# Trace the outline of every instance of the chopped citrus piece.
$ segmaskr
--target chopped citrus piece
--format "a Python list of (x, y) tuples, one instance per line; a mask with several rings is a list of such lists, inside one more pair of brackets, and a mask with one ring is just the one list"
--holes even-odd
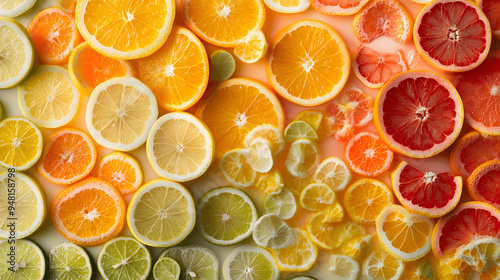
[(350, 15), (354, 14), (360, 10), (370, 0), (353, 0), (349, 1), (335, 0), (313, 0), (311, 1), (313, 8), (323, 14), (332, 15)]
[(257, 173), (248, 162), (249, 154), (248, 156), (249, 151), (246, 149), (233, 149), (235, 150), (228, 151), (222, 158), (219, 163), (219, 166), (224, 176), (233, 186), (244, 187), (248, 187), (254, 184), (257, 177)]
[(319, 163), (320, 157), (320, 152), (319, 148), (316, 143), (306, 138), (301, 138), (293, 141), (288, 151), (288, 154), (285, 161), (285, 165), (287, 170), (290, 174), (294, 176), (303, 178), (309, 176), (313, 174), (316, 168)]
[(210, 81), (215, 82), (221, 82), (231, 78), (235, 70), (236, 66), (235, 61), (233, 57), (229, 52), (222, 50), (217, 50), (210, 54)]
[(438, 273), (443, 279), (450, 280), (470, 280), (472, 275), (472, 271), (470, 267), (464, 262), (459, 259), (452, 256), (447, 256), (439, 259), (439, 266)]
[(499, 261), (500, 257), (500, 239), (497, 237), (482, 237), (475, 238), (468, 243), (460, 246), (454, 256), (460, 259), (471, 267), (474, 271), (482, 272)]
[(266, 195), (263, 201), (263, 205), (266, 213), (275, 214), (284, 220), (290, 219), (295, 215), (297, 208), (296, 200), (292, 192), (286, 189), (282, 189), (280, 193)]
[(429, 261), (425, 260), (422, 261), (420, 260), (412, 262), (406, 263), (403, 279), (414, 280), (435, 280), (436, 278), (436, 272), (433, 266)]
[(297, 139), (301, 138), (305, 138), (313, 140), (318, 140), (318, 136), (316, 132), (307, 122), (303, 121), (291, 121), (287, 126), (284, 132), (284, 137), (287, 142), (291, 142)]
[(248, 162), (254, 170), (260, 173), (265, 173), (271, 170), (274, 164), (273, 157), (271, 149), (271, 143), (267, 140), (262, 138), (258, 138), (251, 142), (249, 149), (248, 155)]
[(225, 280), (235, 280), (239, 279), (252, 280), (277, 280), (279, 275), (278, 269), (274, 263), (273, 259), (270, 253), (264, 249), (253, 245), (243, 245), (234, 249), (226, 258), (223, 265), (223, 275)]
[(484, 13), (488, 19), (491, 27), (492, 34), (498, 38), (500, 38), (500, 13), (499, 6), (500, 2), (497, 0), (477, 0), (475, 1), (477, 5)]
[(357, 224), (352, 222), (337, 223), (325, 222), (326, 216), (326, 212), (318, 212), (309, 217), (307, 224), (307, 230), (312, 240), (319, 246), (325, 249), (330, 250), (343, 246), (350, 240), (357, 237), (366, 235), (366, 230)]
[(219, 262), (216, 255), (209, 249), (198, 245), (188, 245), (186, 246), (178, 246), (169, 248), (162, 252), (159, 257), (169, 257), (178, 262), (181, 268), (181, 274), (179, 279), (186, 280), (198, 279), (205, 280), (215, 280), (219, 279)]
[(84, 249), (77, 245), (67, 241), (64, 241), (51, 250), (48, 257), (49, 261), (49, 278), (52, 279), (79, 280), (91, 280), (93, 274), (92, 263), (87, 253)]
[(368, 224), (375, 224), (375, 220), (384, 209), (389, 205), (393, 203), (392, 193), (389, 187), (381, 181), (370, 178), (365, 178), (356, 181), (349, 186), (344, 196), (344, 204), (351, 219), (359, 223)]
[(302, 229), (298, 228), (294, 228), (296, 235), (296, 239), (293, 245), (290, 246), (283, 249), (278, 249), (273, 251), (273, 257), (276, 264), (278, 268), (282, 271), (305, 271), (311, 268), (314, 263), (315, 263), (318, 256), (318, 249), (316, 245), (310, 240), (308, 235), (306, 231)]
[(359, 236), (345, 242), (341, 248), (341, 251), (343, 255), (348, 256), (354, 259), (358, 260), (365, 257), (368, 253), (370, 251), (371, 243), (371, 235), (368, 235), (364, 236)]
[(71, 14), (75, 12), (77, 4), (77, 0), (53, 0), (54, 4), (55, 4), (62, 10), (67, 13)]
[(265, 56), (268, 46), (265, 36), (263, 32), (259, 30), (253, 30), (244, 38), (242, 43), (238, 45), (234, 48), (234, 52), (235, 56), (243, 62), (248, 63), (254, 63), (258, 61)]
[(327, 185), (322, 183), (310, 183), (307, 187), (303, 189), (300, 195), (300, 203), (303, 208), (312, 211), (320, 211), (324, 210), (328, 206), (333, 204), (335, 200), (335, 194), (331, 188)]
[(283, 183), (283, 179), (279, 169), (275, 168), (276, 169), (272, 169), (268, 172), (263, 174), (259, 174), (256, 180), (255, 187), (263, 192), (263, 193), (268, 194), (276, 194), (281, 192), (283, 188), (284, 184)]
[(345, 189), (352, 177), (350, 172), (346, 164), (340, 159), (336, 157), (328, 157), (323, 160), (317, 167), (314, 173), (314, 177), (313, 177), (316, 182), (320, 182), (328, 185), (332, 190), (336, 191), (340, 191)]
[(271, 150), (274, 156), (280, 153), (285, 147), (285, 141), (283, 135), (283, 131), (273, 126), (267, 125), (259, 125), (254, 128), (245, 136), (244, 141), (244, 145), (246, 148), (250, 148), (251, 143), (255, 140), (259, 138), (265, 139), (269, 141), (271, 145)]
[(140, 162), (132, 156), (122, 152), (112, 152), (101, 159), (98, 171), (98, 178), (110, 183), (124, 195), (134, 192), (140, 187), (143, 181), (143, 171)]
[(329, 270), (332, 274), (345, 280), (357, 280), (360, 273), (360, 267), (358, 262), (352, 258), (347, 256), (342, 255), (338, 255), (332, 254), (329, 259)]
[(180, 276), (181, 270), (180, 266), (174, 259), (167, 257), (163, 257), (158, 259), (154, 265), (152, 273), (155, 280), (178, 280)]
[(362, 132), (353, 137), (347, 144), (345, 148), (344, 155), (348, 166), (356, 173), (366, 176), (377, 176), (388, 170), (392, 162), (393, 157), (393, 153), (386, 144), (382, 141), (378, 135), (366, 132)]
[(275, 214), (265, 214), (258, 219), (254, 226), (252, 235), (253, 239), (257, 245), (268, 248), (273, 249), (280, 249), (285, 248), (292, 245), (295, 241), (296, 235), (292, 228), (278, 216)]
[(396, 280), (400, 279), (404, 270), (404, 264), (402, 260), (390, 254), (384, 250), (380, 249), (377, 249), (371, 253), (365, 260), (362, 267), (363, 273), (369, 280)]
[(320, 132), (321, 127), (324, 116), (324, 114), (322, 111), (314, 110), (304, 110), (297, 114), (293, 119), (293, 121), (303, 121), (310, 125), (316, 132)]
[(24, 13), (30, 9), (36, 2), (36, 0), (0, 0), (0, 16), (5, 17), (16, 17)]
[[(45, 257), (43, 252), (37, 244), (27, 239), (20, 239), (15, 241), (15, 244), (9, 243), (9, 241), (14, 239), (2, 239), (0, 242), (0, 277), (3, 279), (28, 280), (40, 280), (45, 279), (46, 265)], [(10, 264), (11, 258), (8, 254), (14, 255), (14, 270)]]
[(331, 223), (340, 222), (344, 219), (344, 211), (341, 205), (336, 201), (335, 201), (330, 205), (329, 205), (323, 210), (324, 216), (323, 222), (327, 223)]
[(310, 4), (308, 0), (264, 0), (264, 2), (268, 8), (275, 11), (279, 13), (299, 13), (303, 11), (307, 10)]
[(283, 177), (284, 183), (284, 185), (288, 188), (295, 194), (300, 197), (300, 194), (305, 187), (311, 183), (315, 182), (314, 181), (312, 176), (307, 176), (303, 178), (293, 176), (287, 171), (286, 170)]

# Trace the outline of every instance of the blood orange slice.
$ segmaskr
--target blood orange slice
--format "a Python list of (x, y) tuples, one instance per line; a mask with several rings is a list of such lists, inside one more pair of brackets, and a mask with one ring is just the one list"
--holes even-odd
[(369, 0), (311, 0), (314, 9), (321, 13), (329, 15), (350, 15), (354, 14), (360, 10)]
[(393, 153), (376, 134), (366, 132), (362, 132), (353, 137), (347, 144), (344, 151), (344, 155), (347, 165), (355, 172), (361, 175), (368, 176), (376, 176), (381, 174), (389, 168), (392, 162), (393, 157)]
[(354, 73), (362, 83), (371, 88), (379, 88), (392, 77), (400, 73), (408, 70), (408, 68), (402, 51), (400, 49), (395, 53), (380, 53), (362, 44), (358, 49), (353, 62)]
[(480, 165), (490, 160), (500, 160), (500, 136), (485, 136), (476, 131), (472, 131), (461, 137), (455, 144), (450, 154), (449, 163), (452, 170), (455, 174), (464, 176), (466, 178)]
[(432, 249), (436, 257), (440, 258), (445, 254), (452, 252), (460, 246), (467, 244), (473, 240), (484, 237), (499, 237), (500, 233), (500, 212), (492, 206), (486, 203), (473, 201), (475, 202), (468, 202), (458, 205), (452, 213), (444, 217), (440, 218), (434, 229), (432, 239)]
[(453, 85), (443, 77), (433, 72), (416, 70), (402, 73), (393, 78), (384, 85), (377, 96), (374, 107), (374, 118), (376, 127), (383, 140), (395, 151), (408, 156), (418, 158), (424, 158), (432, 156), (442, 151), (452, 144), (459, 134), (463, 123), (464, 114), (461, 99)]
[(500, 38), (500, 0), (476, 0), (476, 3), (482, 10), (485, 14), (489, 21), (493, 35), (499, 38)]
[(467, 186), (470, 196), (475, 200), (486, 202), (496, 207), (496, 208), (500, 208), (500, 160), (491, 160), (493, 161), (488, 161), (478, 166), (470, 176), (467, 181)]
[(460, 199), (462, 191), (462, 178), (459, 176), (453, 176), (452, 172), (435, 173), (430, 171), (426, 172), (419, 170), (405, 162), (401, 162), (397, 168), (392, 174), (391, 181), (396, 196), (403, 206), (412, 212), (429, 217), (434, 218), (443, 216), (454, 209)]
[(415, 21), (414, 31), (414, 39), (415, 45), (420, 54), (432, 65), (440, 70), (460, 72), (470, 70), (478, 66), (486, 57), (489, 51), (491, 43), (491, 30), (488, 20), (482, 11), (472, 2), (465, 0), (437, 0), (429, 3), (421, 10)]
[[(483, 133), (488, 134), (500, 135), (500, 104), (500, 51), (496, 51), (491, 54), (482, 64), (473, 70), (460, 74), (455, 82), (455, 86), (463, 101), (465, 113), (465, 119), (470, 126)], [(487, 107), (487, 111), (483, 109)]]

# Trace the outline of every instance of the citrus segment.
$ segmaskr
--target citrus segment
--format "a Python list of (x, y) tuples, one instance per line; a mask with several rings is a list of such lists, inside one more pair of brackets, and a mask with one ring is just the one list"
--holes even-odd
[(289, 148), (287, 158), (286, 156), (285, 164), (287, 171), (294, 176), (303, 178), (309, 176), (313, 174), (316, 168), (319, 163), (320, 157), (320, 152), (319, 148), (316, 143), (306, 138), (300, 138), (293, 141)]
[(360, 273), (360, 268), (359, 263), (355, 260), (347, 256), (340, 255), (336, 255), (332, 254), (329, 258), (329, 271), (334, 275), (343, 279), (348, 280), (354, 280), (358, 279), (359, 271)]
[(491, 27), (492, 34), (498, 38), (500, 37), (500, 13), (499, 6), (500, 2), (497, 0), (477, 0), (475, 1), (478, 6), (484, 13), (488, 19)]
[(316, 182), (320, 182), (326, 184), (334, 191), (340, 191), (345, 189), (350, 181), (352, 176), (346, 164), (340, 159), (336, 157), (329, 157), (321, 161), (315, 170), (313, 178)]
[[(15, 244), (9, 243), (9, 239), (4, 239), (0, 241), (0, 278), (4, 279), (27, 280), (40, 280), (45, 279), (46, 263), (44, 254), (37, 244), (27, 239), (16, 240)], [(9, 253), (14, 255), (15, 261), (14, 270), (11, 265)], [(11, 250), (13, 246), (15, 250)]]
[(347, 144), (344, 151), (344, 155), (346, 162), (350, 169), (359, 174), (366, 176), (376, 176), (386, 171), (391, 165), (393, 157), (393, 152), (385, 144), (378, 135), (366, 132), (362, 132), (353, 137)]
[(275, 214), (265, 214), (258, 219), (254, 226), (252, 235), (253, 239), (257, 245), (268, 248), (273, 249), (280, 249), (285, 248), (292, 245), (295, 241), (296, 235), (292, 228), (278, 216)]
[(268, 140), (271, 145), (271, 150), (274, 156), (278, 155), (285, 147), (285, 141), (282, 130), (270, 125), (264, 125), (259, 125), (254, 128), (248, 132), (244, 139), (244, 146), (249, 149), (252, 143), (252, 142), (259, 138), (263, 139)]
[(101, 159), (98, 171), (98, 178), (99, 178), (110, 183), (124, 195), (134, 192), (140, 187), (143, 181), (143, 171), (140, 162), (132, 156), (122, 152), (112, 152)]
[(467, 180), (467, 186), (469, 193), (474, 200), (481, 201), (485, 202), (497, 208), (500, 208), (500, 190), (499, 192), (500, 184), (500, 160), (492, 160), (484, 163), (477, 167)]
[(498, 262), (485, 269), (482, 273), (481, 271), (479, 279), (482, 280), (499, 280), (500, 278), (500, 262)]
[(267, 52), (268, 46), (265, 36), (263, 32), (259, 30), (252, 30), (243, 40), (243, 42), (238, 45), (234, 48), (234, 52), (235, 56), (243, 62), (248, 63), (254, 63), (258, 61), (265, 56)]
[(316, 245), (310, 240), (306, 231), (302, 229), (298, 228), (294, 228), (296, 235), (296, 239), (294, 243), (290, 246), (286, 248), (282, 249), (278, 249), (273, 251), (273, 257), (276, 264), (278, 268), (282, 271), (305, 271), (311, 268), (314, 263), (315, 263), (318, 256), (318, 249)]
[(266, 195), (263, 201), (263, 205), (266, 213), (275, 214), (284, 220), (290, 219), (295, 215), (297, 208), (297, 204), (294, 196), (292, 192), (287, 189), (282, 189), (280, 193)]
[(312, 0), (311, 2), (314, 9), (321, 13), (329, 15), (350, 15), (354, 14), (360, 10), (363, 6), (367, 4), (369, 0), (355, 0), (351, 1), (335, 0)]
[(235, 70), (236, 66), (235, 61), (233, 57), (229, 52), (222, 50), (218, 50), (212, 53), (211, 53), (209, 58), (210, 60), (210, 81), (218, 83), (226, 80), (230, 78), (233, 74)]
[(216, 255), (210, 249), (197, 245), (188, 245), (186, 246), (178, 246), (167, 249), (160, 254), (159, 258), (166, 257), (170, 257), (179, 263), (181, 270), (180, 280), (191, 280), (195, 279), (208, 280), (217, 280), (219, 273), (219, 262)]
[(167, 257), (163, 257), (158, 259), (154, 265), (152, 273), (155, 280), (178, 280), (180, 276), (181, 271), (180, 266), (174, 259)]
[(366, 258), (363, 264), (362, 270), (364, 275), (370, 280), (396, 280), (400, 279), (404, 270), (404, 264), (401, 259), (390, 254), (384, 250), (380, 249), (376, 249)]
[(344, 203), (347, 212), (353, 221), (365, 224), (375, 224), (375, 220), (384, 209), (393, 202), (392, 192), (386, 184), (381, 181), (369, 178), (365, 178), (356, 181), (348, 187), (344, 196)]
[(452, 256), (447, 256), (439, 259), (439, 266), (438, 275), (444, 279), (455, 280), (470, 280), (472, 275), (472, 270), (469, 265), (459, 259)]
[(0, 3), (0, 16), (5, 17), (16, 17), (24, 13), (30, 9), (36, 2), (36, 0), (1, 0)]
[(54, 279), (77, 280), (92, 280), (92, 265), (89, 256), (85, 250), (77, 245), (67, 241), (64, 241), (51, 250), (48, 257), (49, 261), (49, 278)]
[(239, 279), (254, 280), (278, 280), (279, 272), (273, 261), (273, 259), (268, 251), (259, 247), (250, 245), (243, 245), (234, 249), (227, 257), (223, 264), (223, 275), (225, 280), (235, 280)]
[(279, 13), (298, 13), (307, 10), (310, 4), (311, 3), (307, 0), (264, 0), (264, 2), (268, 8), (275, 11)]
[(243, 187), (248, 187), (254, 184), (257, 177), (257, 173), (252, 167), (248, 161), (249, 155), (250, 152), (246, 149), (234, 149), (224, 154), (222, 158), (219, 163), (219, 166), (225, 178), (229, 182), (234, 186)]
[(312, 211), (320, 211), (324, 210), (328, 206), (333, 204), (335, 200), (335, 194), (331, 188), (327, 185), (322, 183), (312, 183), (302, 190), (299, 201), (300, 201), (301, 206), (305, 209)]

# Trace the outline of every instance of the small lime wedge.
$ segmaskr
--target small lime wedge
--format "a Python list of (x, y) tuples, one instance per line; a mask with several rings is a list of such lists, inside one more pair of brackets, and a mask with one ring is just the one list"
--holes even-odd
[(153, 275), (155, 280), (175, 280), (179, 279), (181, 271), (181, 269), (179, 265), (174, 259), (167, 257), (163, 257), (158, 259), (153, 268)]
[(217, 50), (210, 55), (210, 72), (211, 76), (210, 78), (212, 82), (221, 82), (230, 78), (233, 74), (235, 70), (236, 66), (235, 61), (233, 57), (229, 52), (222, 50)]
[(5, 239), (0, 241), (0, 279), (31, 280), (40, 280), (44, 279), (46, 265), (44, 256), (42, 251), (36, 243), (26, 239), (21, 239), (17, 240), (13, 244), (11, 239)]
[(61, 243), (51, 250), (49, 256), (49, 271), (50, 279), (79, 280), (88, 280), (92, 279), (92, 266), (88, 255), (84, 249), (73, 243), (65, 241)]
[(180, 280), (217, 280), (219, 273), (219, 262), (215, 254), (210, 250), (204, 247), (197, 245), (189, 245), (187, 246), (180, 246), (168, 248), (160, 254), (159, 258), (168, 257), (173, 259), (180, 265), (181, 269)]

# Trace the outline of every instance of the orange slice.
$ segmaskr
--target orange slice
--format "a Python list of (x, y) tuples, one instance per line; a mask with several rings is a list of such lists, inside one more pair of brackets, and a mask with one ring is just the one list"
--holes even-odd
[(457, 280), (470, 280), (472, 275), (472, 271), (471, 267), (464, 262), (459, 259), (452, 256), (447, 256), (439, 259), (439, 265), (438, 274), (442, 279)]
[(180, 5), (183, 19), (187, 26), (200, 38), (214, 45), (221, 47), (234, 47), (243, 42), (243, 39), (253, 30), (258, 30), (262, 28), (265, 18), (265, 8), (263, 4), (260, 0), (182, 0)]
[(497, 208), (500, 208), (500, 160), (492, 160), (484, 163), (478, 166), (469, 177), (467, 180), (467, 186), (469, 193), (474, 200), (481, 201), (485, 202)]
[(234, 52), (235, 56), (243, 62), (248, 63), (254, 63), (258, 61), (265, 56), (268, 48), (268, 44), (266, 40), (265, 36), (263, 32), (259, 30), (252, 31), (244, 38), (242, 43), (238, 45), (234, 48)]
[(460, 72), (471, 70), (481, 64), (486, 57), (489, 51), (491, 43), (491, 28), (488, 20), (482, 11), (473, 2), (465, 0), (434, 0), (422, 8), (415, 21), (414, 30), (414, 42), (417, 49), (421, 56), (433, 66), (441, 70)]
[(204, 93), (208, 83), (209, 71), (208, 57), (205, 49), (202, 43), (192, 32), (185, 28), (174, 26), (171, 31), (166, 43), (158, 50), (150, 56), (136, 60), (139, 79), (147, 85), (153, 92), (157, 98), (159, 105), (170, 111), (186, 110), (197, 102)]
[(197, 110), (196, 114), (208, 127), (214, 136), (215, 146), (215, 155), (219, 160), (224, 154), (224, 153), (235, 148), (244, 148), (244, 140), (247, 134), (257, 126), (265, 124), (273, 126), (283, 131), (284, 126), (284, 112), (280, 101), (266, 85), (259, 81), (247, 78), (234, 78), (225, 81), (215, 86)]
[(264, 2), (268, 8), (280, 13), (298, 13), (307, 10), (310, 4), (309, 0), (264, 0)]
[(28, 26), (28, 31), (34, 42), (38, 60), (42, 64), (59, 64), (67, 62), (73, 49), (82, 41), (82, 39), (78, 31), (74, 18), (56, 7), (41, 10), (33, 19)]
[(143, 181), (143, 175), (142, 168), (139, 161), (132, 156), (122, 152), (113, 152), (103, 157), (99, 164), (98, 178), (108, 182), (116, 188), (123, 195), (129, 194), (136, 191), (141, 185)]
[(80, 130), (72, 128), (64, 128), (51, 135), (40, 160), (38, 166), (39, 173), (49, 181), (55, 184), (68, 185), (76, 182), (88, 175), (95, 165), (97, 154), (95, 145), (88, 134)]
[(383, 140), (395, 151), (404, 155), (417, 158), (424, 158), (432, 156), (444, 150), (451, 145), (458, 136), (462, 127), (464, 115), (461, 99), (453, 85), (441, 75), (433, 72), (418, 70), (420, 71), (407, 71), (396, 76), (384, 85), (377, 96), (374, 107), (374, 118), (376, 127)]
[(314, 9), (321, 13), (329, 15), (351, 15), (356, 13), (370, 0), (311, 0), (312, 5)]
[(349, 186), (344, 196), (344, 203), (347, 212), (353, 221), (364, 224), (371, 225), (375, 224), (375, 220), (384, 209), (389, 205), (394, 203), (391, 190), (386, 184), (381, 181), (369, 178), (366, 178), (358, 180)]
[(397, 0), (374, 0), (362, 8), (354, 17), (353, 26), (354, 33), (359, 40), (363, 43), (368, 43), (381, 36), (387, 36), (401, 43), (406, 44), (410, 42), (412, 38), (412, 18), (407, 9)]
[(361, 175), (368, 176), (376, 176), (386, 171), (391, 165), (393, 157), (393, 153), (385, 143), (381, 140), (379, 136), (375, 134), (366, 132), (362, 132), (353, 137), (347, 144), (344, 151), (344, 155), (347, 165), (355, 172)]
[[(345, 43), (336, 30), (324, 22), (313, 20), (302, 20), (284, 27), (272, 40), (270, 53), (266, 61), (266, 73), (268, 80), (271, 84), (282, 97), (296, 104), (304, 106), (315, 106), (326, 102), (332, 99), (341, 91), (347, 80), (350, 70), (350, 57)], [(317, 41), (316, 38), (323, 38)]]
[(59, 233), (73, 243), (83, 246), (93, 246), (100, 245), (117, 236), (121, 233), (125, 224), (126, 205), (118, 190), (114, 188), (111, 184), (97, 178), (89, 177), (61, 191), (55, 198), (53, 202), (51, 211), (53, 223)]
[(492, 34), (498, 38), (500, 38), (500, 1), (498, 0), (477, 0), (475, 1), (478, 6), (485, 14), (488, 19), (491, 26), (491, 28)]
[(362, 45), (358, 48), (355, 58), (353, 60), (353, 65), (354, 73), (363, 84), (371, 88), (378, 88), (384, 85), (392, 77), (400, 73), (408, 70), (408, 68), (402, 51), (400, 49), (395, 53), (380, 53), (366, 46)]
[(318, 254), (318, 249), (316, 245), (311, 241), (306, 231), (302, 229), (298, 228), (292, 228), (295, 232), (296, 236), (295, 242), (290, 246), (283, 249), (278, 249), (273, 251), (273, 258), (278, 268), (282, 271), (305, 271), (310, 269), (316, 261)]

